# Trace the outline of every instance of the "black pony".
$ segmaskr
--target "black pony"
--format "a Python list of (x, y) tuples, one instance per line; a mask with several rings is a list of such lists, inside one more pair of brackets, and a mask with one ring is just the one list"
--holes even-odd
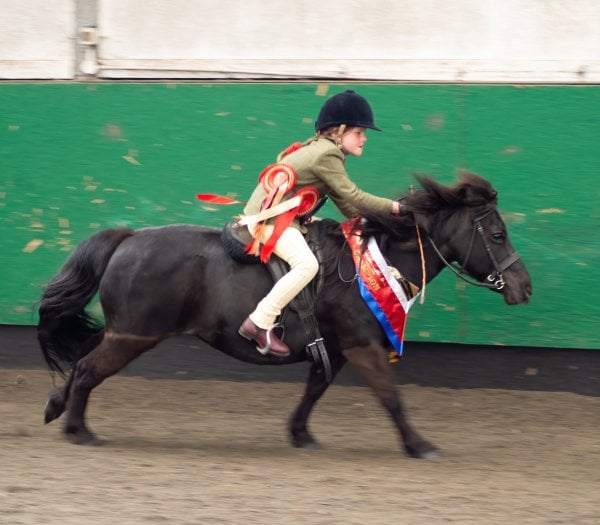
[[(46, 424), (68, 411), (64, 432), (75, 443), (90, 443), (96, 439), (85, 424), (85, 412), (89, 395), (96, 386), (166, 338), (182, 334), (194, 335), (226, 354), (251, 363), (280, 365), (307, 360), (305, 331), (299, 317), (291, 310), (285, 316), (286, 341), (293, 352), (285, 358), (261, 354), (236, 332), (241, 322), (272, 286), (272, 277), (263, 265), (243, 265), (226, 254), (217, 229), (188, 225), (138, 229), (109, 229), (95, 234), (77, 246), (58, 274), (47, 285), (40, 303), (38, 336), (45, 359), (52, 370), (62, 372), (61, 361), (72, 367), (65, 385), (51, 395), (45, 409)], [(477, 175), (465, 173), (457, 184), (448, 188), (427, 177), (419, 178), (421, 188), (403, 197), (403, 216), (368, 216), (363, 235), (376, 237), (385, 259), (413, 283), (421, 285), (424, 269), (427, 282), (452, 262), (477, 283), (503, 295), (506, 304), (526, 304), (532, 291), (528, 272), (511, 245), (503, 222), (496, 209), (496, 193), (488, 182)], [(407, 453), (414, 457), (434, 457), (437, 449), (418, 434), (406, 419), (386, 356), (390, 345), (380, 325), (363, 300), (353, 279), (354, 265), (338, 222), (327, 220), (311, 223), (311, 236), (319, 240), (323, 261), (323, 285), (316, 301), (315, 314), (328, 351), (333, 378), (348, 360), (372, 389), (397, 426)], [(322, 364), (312, 363), (303, 398), (289, 420), (289, 429), (292, 445), (307, 448), (318, 446), (307, 427), (310, 412), (329, 385)], [(98, 291), (104, 317), (104, 327), (97, 323), (84, 310)], [(419, 247), (416, 224), (424, 242)]]

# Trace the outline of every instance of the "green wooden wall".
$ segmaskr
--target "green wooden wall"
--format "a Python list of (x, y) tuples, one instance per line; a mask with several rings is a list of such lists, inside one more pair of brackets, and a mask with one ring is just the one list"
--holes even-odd
[[(241, 208), (204, 206), (194, 200), (196, 192), (217, 192), (246, 200), (261, 169), (291, 142), (311, 136), (314, 119), (326, 96), (350, 87), (369, 98), (383, 132), (372, 132), (363, 157), (347, 161), (350, 174), (365, 190), (393, 197), (408, 187), (415, 172), (432, 174), (444, 182), (453, 182), (457, 168), (466, 168), (486, 176), (499, 191), (501, 207), (514, 243), (532, 274), (535, 294), (528, 306), (506, 307), (499, 296), (480, 289), (467, 288), (447, 271), (428, 287), (426, 304), (413, 306), (407, 330), (408, 340), (599, 349), (600, 307), (595, 271), (600, 268), (599, 203), (600, 191), (600, 86), (421, 85), (377, 84), (130, 83), (0, 83), (0, 324), (36, 324), (35, 304), (44, 282), (54, 274), (76, 244), (98, 230), (118, 225), (137, 227), (181, 222), (218, 226)], [(340, 218), (330, 203), (320, 215)]]

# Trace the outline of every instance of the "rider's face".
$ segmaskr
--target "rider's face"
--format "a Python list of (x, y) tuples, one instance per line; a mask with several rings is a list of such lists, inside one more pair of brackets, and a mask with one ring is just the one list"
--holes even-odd
[(345, 131), (341, 141), (343, 152), (348, 155), (358, 156), (362, 155), (364, 146), (367, 140), (366, 133), (366, 128), (360, 127), (354, 127)]

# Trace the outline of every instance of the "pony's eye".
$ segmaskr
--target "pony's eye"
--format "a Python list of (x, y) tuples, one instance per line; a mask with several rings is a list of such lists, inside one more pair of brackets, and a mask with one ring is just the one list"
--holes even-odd
[(504, 241), (506, 237), (504, 232), (495, 232), (491, 234), (493, 240), (498, 241)]

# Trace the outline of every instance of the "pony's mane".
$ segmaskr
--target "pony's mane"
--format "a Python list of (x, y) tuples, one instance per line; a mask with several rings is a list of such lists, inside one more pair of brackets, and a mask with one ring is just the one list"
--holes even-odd
[(397, 237), (405, 237), (407, 226), (414, 232), (415, 216), (429, 216), (434, 215), (445, 216), (457, 208), (462, 207), (483, 207), (497, 202), (497, 193), (489, 182), (480, 176), (470, 172), (463, 171), (459, 175), (459, 180), (453, 185), (443, 185), (429, 176), (421, 175), (414, 175), (421, 187), (400, 197), (404, 213), (399, 216), (393, 216), (389, 214), (364, 214), (368, 221), (364, 233), (368, 235), (383, 230)]
[[(459, 207), (481, 207), (496, 203), (497, 194), (489, 182), (477, 175), (469, 172), (462, 172), (457, 183), (450, 186), (443, 185), (429, 176), (415, 175), (421, 187), (400, 197), (405, 212), (397, 216), (389, 214), (364, 214), (367, 223), (361, 223), (361, 235), (365, 237), (376, 235), (382, 249), (390, 238), (396, 243), (401, 243), (409, 249), (417, 246), (415, 225), (418, 217), (430, 217), (429, 226), (442, 221)], [(322, 247), (331, 246), (322, 241), (329, 237), (343, 238), (339, 222), (329, 219), (323, 219), (310, 226), (313, 233)], [(334, 242), (331, 254), (326, 249), (322, 255), (327, 260), (337, 260), (339, 247)], [(426, 231), (426, 225), (421, 224)]]
[(445, 186), (428, 176), (415, 176), (420, 184), (422, 189), (409, 194), (402, 198), (402, 202), (406, 210), (415, 213), (431, 213), (447, 207), (478, 207), (492, 203), (496, 204), (497, 193), (489, 182), (477, 174), (466, 172), (461, 172), (457, 183), (451, 186)]

